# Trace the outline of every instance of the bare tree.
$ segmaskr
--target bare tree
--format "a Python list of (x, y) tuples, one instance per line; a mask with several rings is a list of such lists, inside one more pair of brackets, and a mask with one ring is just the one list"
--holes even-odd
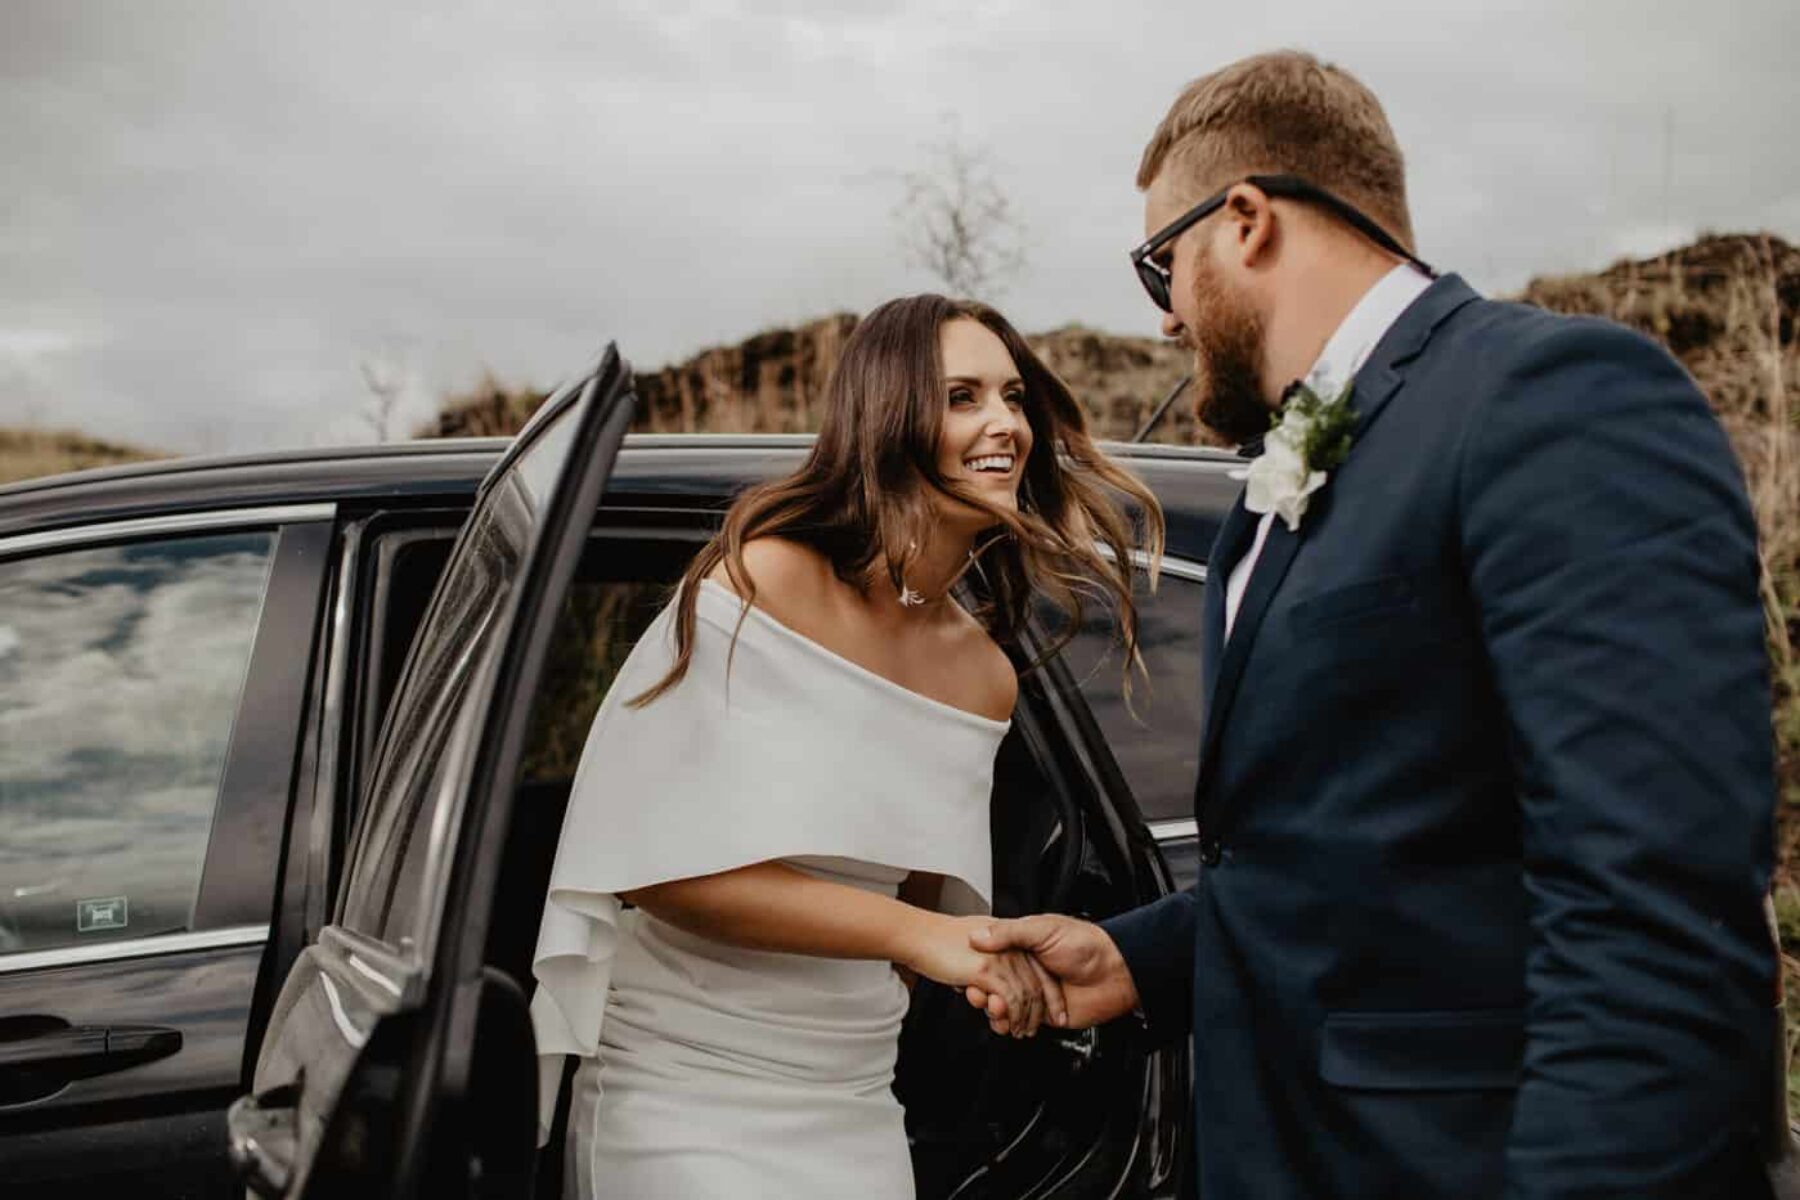
[(382, 350), (363, 358), (359, 363), (359, 370), (370, 396), (361, 415), (378, 442), (388, 442), (396, 436), (395, 426), (401, 404), (408, 390), (410, 372), (398, 353), (392, 350)]
[(904, 193), (893, 214), (908, 261), (931, 272), (952, 295), (995, 300), (1025, 266), (1024, 224), (996, 179), (992, 155), (986, 148), (966, 142), (953, 124), (942, 139), (928, 147), (926, 165), (899, 176)]

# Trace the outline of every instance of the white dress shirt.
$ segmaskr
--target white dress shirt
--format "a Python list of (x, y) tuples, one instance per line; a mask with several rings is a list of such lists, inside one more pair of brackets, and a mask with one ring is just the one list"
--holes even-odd
[[(1374, 283), (1341, 322), (1305, 379), (1309, 387), (1322, 396), (1333, 395), (1353, 378), (1363, 361), (1402, 313), (1430, 286), (1431, 280), (1417, 269), (1403, 262)], [(1229, 638), (1253, 571), (1266, 542), (1275, 514), (1271, 511), (1261, 516), (1251, 549), (1235, 564), (1227, 583), (1225, 615), (1225, 639)]]

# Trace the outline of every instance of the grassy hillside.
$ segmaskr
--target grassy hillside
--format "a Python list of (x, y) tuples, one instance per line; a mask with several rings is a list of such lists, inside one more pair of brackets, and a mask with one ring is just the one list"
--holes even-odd
[(102, 441), (77, 432), (0, 428), (0, 484), (41, 476), (114, 464), (163, 457), (158, 452)]

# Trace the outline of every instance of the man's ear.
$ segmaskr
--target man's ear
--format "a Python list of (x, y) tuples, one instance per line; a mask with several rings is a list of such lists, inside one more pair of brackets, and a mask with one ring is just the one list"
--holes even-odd
[(1231, 231), (1233, 248), (1245, 268), (1261, 267), (1274, 250), (1276, 243), (1276, 220), (1271, 200), (1260, 188), (1244, 183), (1233, 187), (1228, 195), (1225, 207), (1225, 219)]

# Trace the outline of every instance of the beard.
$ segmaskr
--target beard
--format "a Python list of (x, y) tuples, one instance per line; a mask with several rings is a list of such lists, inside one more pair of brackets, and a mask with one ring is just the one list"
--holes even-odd
[(1204, 268), (1195, 276), (1193, 294), (1198, 318), (1189, 334), (1195, 357), (1196, 393), (1193, 412), (1199, 422), (1234, 445), (1241, 445), (1269, 431), (1274, 414), (1261, 395), (1260, 370), (1264, 348), (1264, 329), (1259, 315)]

